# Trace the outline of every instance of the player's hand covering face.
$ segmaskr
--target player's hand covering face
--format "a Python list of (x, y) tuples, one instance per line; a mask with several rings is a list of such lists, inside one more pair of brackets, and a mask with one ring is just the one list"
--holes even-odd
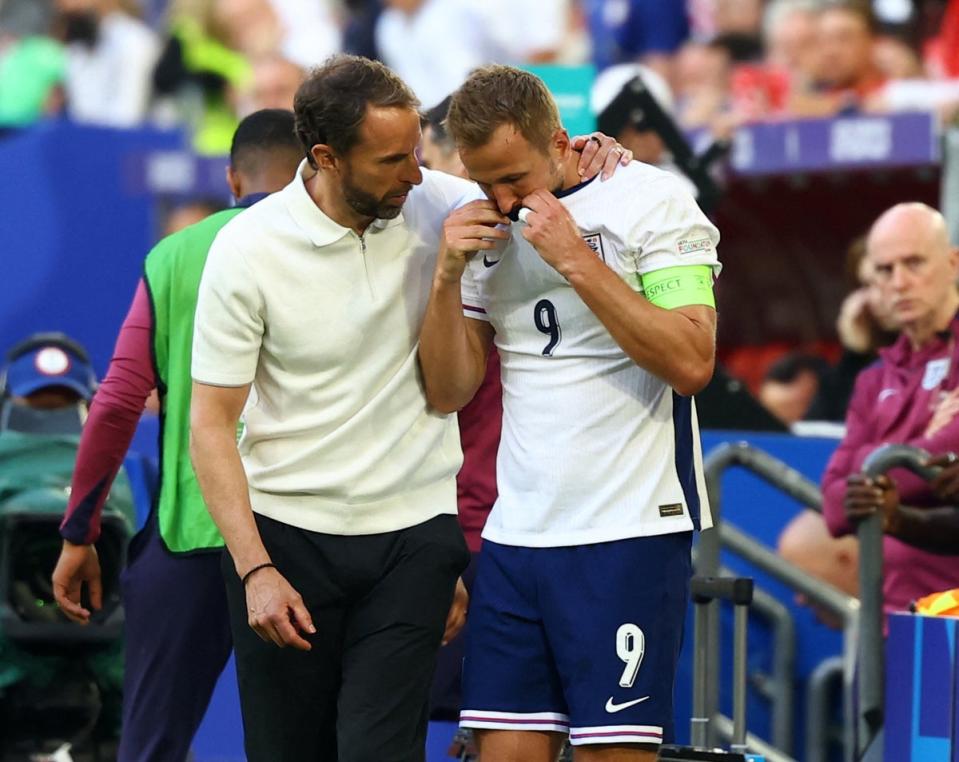
[(562, 271), (562, 264), (571, 258), (591, 253), (567, 208), (551, 193), (545, 190), (538, 190), (523, 198), (522, 203), (529, 211), (523, 215), (526, 224), (522, 228), (522, 236), (532, 244), (543, 259), (555, 269)]
[(581, 178), (585, 180), (592, 179), (605, 167), (604, 175), (611, 174), (620, 163), (630, 161), (633, 155), (608, 136), (575, 139), (583, 148), (582, 154), (576, 154), (574, 145), (563, 130), (558, 130), (547, 147), (534, 147), (514, 125), (504, 124), (498, 127), (485, 144), (470, 148), (461, 148), (460, 155), (471, 179), (478, 183), (489, 199), (495, 202), (498, 210), (515, 221), (524, 197), (540, 189), (557, 191), (565, 185), (575, 184)]
[(437, 277), (453, 282), (459, 281), (470, 257), (478, 251), (492, 250), (510, 237), (508, 217), (498, 211), (496, 204), (488, 200), (475, 200), (454, 211), (445, 221), (440, 253), (437, 268)]

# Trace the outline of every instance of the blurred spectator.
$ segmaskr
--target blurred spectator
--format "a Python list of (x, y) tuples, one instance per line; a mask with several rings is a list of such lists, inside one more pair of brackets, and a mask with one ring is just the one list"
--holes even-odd
[(66, 57), (62, 46), (54, 40), (43, 36), (13, 37), (3, 38), (0, 31), (0, 128), (27, 127), (46, 115), (61, 111), (63, 98), (62, 85), (66, 75)]
[(762, 86), (756, 96), (758, 102), (755, 107), (764, 116), (780, 114), (786, 110), (791, 96), (809, 92), (815, 79), (818, 63), (818, 54), (816, 42), (818, 0), (773, 0), (767, 7), (763, 23), (763, 36), (765, 47), (765, 75)]
[(845, 110), (860, 108), (866, 99), (876, 94), (887, 80), (877, 66), (875, 57), (877, 36), (876, 22), (867, 3), (850, 0), (834, 0), (825, 5), (818, 14), (816, 40), (818, 55), (818, 70), (816, 76), (817, 93), (806, 97), (795, 97), (789, 109), (799, 116), (830, 116)]
[(30, 433), (59, 434), (79, 434), (87, 415), (87, 410), (97, 386), (96, 377), (86, 350), (78, 343), (62, 333), (50, 332), (33, 334), (9, 349), (6, 354), (4, 367), (0, 370), (0, 431), (9, 430)]
[[(342, 38), (339, 25), (333, 11), (331, 0), (269, 0), (280, 25), (282, 37), (274, 52), (304, 69), (320, 64), (331, 55), (340, 52), (342, 45)], [(260, 106), (257, 108), (292, 108), (292, 100), (289, 105), (279, 106)]]
[(713, 38), (717, 33), (716, 24), (716, 0), (686, 0), (687, 15), (690, 28), (690, 39), (697, 41), (707, 41)]
[(924, 52), (926, 67), (931, 75), (937, 78), (959, 78), (959, 0), (949, 0), (942, 18), (937, 35), (927, 42)]
[(763, 0), (715, 0), (715, 31), (717, 35), (728, 34), (756, 38), (760, 36), (764, 4)]
[(873, 48), (873, 58), (880, 74), (888, 80), (919, 79), (924, 77), (924, 72), (918, 53), (904, 40), (898, 37), (890, 36), (882, 36), (875, 40)]
[[(650, 94), (666, 115), (673, 117), (675, 112), (675, 105), (671, 90), (665, 79), (653, 70), (641, 64), (619, 64), (602, 71), (594, 82), (591, 92), (591, 109), (598, 117), (619, 94), (627, 83), (639, 75)], [(651, 125), (632, 121), (619, 127), (612, 136), (623, 145), (633, 151), (634, 159), (648, 164), (659, 165), (668, 158), (663, 142)]]
[(132, 127), (145, 121), (151, 97), (151, 75), (158, 56), (158, 40), (148, 26), (123, 10), (118, 0), (56, 0), (57, 15), (54, 23), (58, 36), (65, 43), (67, 64), (65, 86), (67, 114), (77, 122), (117, 127)]
[[(865, 458), (881, 444), (897, 443), (920, 447), (935, 455), (959, 449), (959, 365), (956, 361), (959, 330), (959, 292), (955, 286), (959, 270), (959, 249), (950, 245), (942, 215), (921, 203), (899, 204), (883, 214), (872, 227), (867, 240), (867, 257), (874, 269), (876, 284), (902, 332), (897, 342), (880, 352), (880, 360), (858, 376), (848, 413), (846, 435), (831, 458), (823, 478), (823, 514), (834, 537), (852, 533), (859, 518), (854, 512), (857, 487), (865, 484), (861, 470)], [(959, 585), (959, 563), (954, 559), (922, 551), (888, 534), (883, 539), (884, 583), (884, 606), (886, 611), (904, 611), (912, 600), (927, 594)], [(941, 500), (923, 479), (900, 468), (889, 473), (904, 504), (919, 507), (941, 505)]]
[(593, 60), (598, 70), (619, 63), (640, 61), (655, 69), (668, 79), (672, 76), (671, 57), (688, 37), (690, 31), (684, 3), (677, 0), (582, 0), (593, 45)]
[(758, 393), (759, 401), (771, 412), (785, 424), (789, 426), (803, 419), (819, 389), (821, 376), (827, 366), (822, 358), (798, 352), (791, 352), (776, 361), (767, 371)]
[(47, 34), (51, 28), (54, 13), (53, 0), (0, 0), (0, 38), (5, 34), (20, 38)]
[(816, 32), (817, 18), (816, 11), (819, 6), (817, 0), (773, 0), (767, 7), (763, 22), (763, 33), (767, 63), (772, 67), (786, 73), (791, 80), (811, 81), (816, 70)]
[(233, 7), (230, 0), (173, 0), (169, 7), (170, 34), (154, 75), (156, 91), (174, 111), (173, 121), (186, 123), (192, 131), (194, 148), (201, 154), (223, 155), (227, 153), (237, 125), (236, 104), (239, 94), (251, 82), (251, 67), (243, 46), (252, 53), (268, 53), (279, 39), (279, 25), (266, 0), (242, 0), (241, 7)]
[(448, 112), (451, 96), (447, 96), (444, 100), (424, 114), (422, 130), (422, 164), (427, 168), (468, 179), (468, 175), (463, 165), (454, 141), (447, 131), (444, 123)]
[(376, 23), (375, 42), (380, 58), (400, 75), (412, 88), (425, 107), (432, 107), (457, 88), (474, 68), (489, 62), (530, 63), (554, 60), (560, 51), (569, 23), (569, 0), (490, 0), (480, 3), (469, 0), (385, 0), (385, 8)]
[(702, 430), (713, 429), (744, 431), (763, 431), (783, 433), (788, 431), (787, 426), (762, 405), (750, 392), (745, 383), (728, 373), (724, 367), (717, 363), (713, 376), (708, 385), (695, 396), (698, 422)]
[(847, 97), (860, 99), (870, 94), (882, 86), (884, 79), (875, 64), (876, 25), (867, 5), (850, 1), (829, 4), (819, 13), (817, 43), (821, 50), (820, 68), (818, 79), (828, 92), (840, 98)]
[(168, 236), (200, 221), (211, 215), (224, 209), (224, 204), (215, 199), (205, 199), (201, 198), (187, 201), (173, 207), (167, 215), (162, 233), (163, 238)]
[(306, 72), (302, 67), (290, 60), (276, 54), (270, 54), (256, 59), (252, 66), (252, 85), (243, 110), (245, 114), (264, 109), (281, 109), (292, 110), (295, 93), (305, 78)]
[(728, 49), (700, 42), (687, 42), (678, 52), (675, 63), (677, 113), (679, 123), (686, 128), (714, 127), (729, 110), (730, 102), (731, 59)]
[[(675, 119), (675, 104), (671, 90), (665, 79), (653, 69), (641, 64), (617, 64), (601, 72), (594, 82), (591, 93), (591, 109), (599, 117), (630, 81), (639, 75), (650, 94), (668, 118)], [(695, 197), (698, 191), (693, 183), (689, 181), (673, 161), (654, 125), (644, 112), (624, 124), (608, 125), (600, 118), (599, 129), (609, 134), (626, 148), (632, 151), (635, 160), (654, 165), (671, 172), (682, 178), (687, 190)]]
[(376, 23), (375, 40), (381, 59), (389, 66), (412, 88), (424, 107), (436, 105), (463, 82), (470, 71), (485, 63), (502, 59), (503, 50), (495, 44), (490, 34), (489, 15), (482, 7), (465, 0), (386, 0), (385, 8)]
[[(795, 516), (782, 531), (777, 542), (778, 553), (786, 560), (810, 575), (853, 597), (858, 597), (858, 570), (859, 548), (858, 538), (850, 536), (835, 539), (830, 535), (823, 517), (815, 511), (806, 509)], [(796, 600), (799, 605), (809, 605), (820, 622), (834, 628), (839, 628), (842, 624), (836, 617), (820, 607), (810, 603), (806, 596), (797, 593)]]
[(286, 31), (277, 9), (280, 0), (215, 0), (213, 5), (216, 22), (222, 28), (225, 42), (251, 60), (256, 57), (278, 51), (282, 45)]
[(889, 305), (883, 303), (871, 262), (865, 256), (866, 249), (865, 236), (855, 240), (847, 252), (847, 272), (856, 286), (843, 300), (836, 323), (836, 331), (843, 350), (838, 363), (822, 374), (819, 392), (805, 416), (808, 420), (844, 421), (857, 376), (863, 370), (877, 360), (877, 351), (895, 341), (897, 333)]
[(490, 16), (494, 37), (503, 50), (506, 61), (517, 63), (549, 63), (557, 60), (569, 31), (572, 9), (570, 0), (486, 0), (494, 11)]
[(952, 121), (959, 112), (959, 79), (933, 81), (922, 79), (907, 79), (888, 82), (881, 90), (866, 101), (866, 109), (871, 112), (910, 111), (928, 111), (939, 115), (943, 121)]
[(375, 31), (378, 19), (383, 10), (382, 0), (343, 0), (347, 13), (347, 17), (343, 33), (343, 46), (344, 52), (373, 59), (379, 59), (380, 55), (376, 44)]
[[(950, 80), (940, 67), (941, 59), (933, 58), (928, 61), (934, 79), (928, 78), (916, 51), (900, 38), (886, 36), (876, 41), (875, 50), (877, 68), (890, 79), (885, 86), (866, 101), (866, 109), (873, 112), (908, 111), (924, 110), (939, 114), (945, 120), (951, 120), (959, 110), (959, 79), (955, 73)], [(931, 44), (932, 49), (947, 37), (947, 26), (944, 22), (940, 37)], [(956, 6), (956, 22), (957, 26), (955, 39), (959, 42), (959, 6)]]
[(113, 491), (115, 475), (124, 459), (151, 388), (159, 391), (162, 399), (159, 488), (147, 519), (132, 543), (123, 576), (124, 629), (127, 647), (124, 654), (123, 735), (119, 752), (111, 758), (120, 762), (182, 761), (192, 757), (188, 749), (232, 648), (220, 560), (223, 542), (204, 504), (188, 455), (192, 332), (197, 290), (209, 247), (219, 231), (245, 209), (286, 185), (303, 153), (294, 134), (294, 114), (278, 111), (253, 114), (238, 127), (225, 177), (237, 206), (157, 244), (146, 258), (141, 279), (119, 333), (108, 371), (95, 401), (76, 456), (69, 499), (60, 528), (63, 544), (52, 578), (54, 594), (62, 612), (71, 620), (88, 626), (99, 603), (96, 592), (110, 576), (99, 555), (103, 512)]
[(733, 67), (731, 85), (734, 111), (739, 92), (743, 90), (743, 84), (740, 80), (740, 72), (746, 73), (746, 86), (751, 87), (757, 71), (762, 71), (761, 64), (764, 54), (761, 33), (763, 0), (717, 0), (716, 15), (716, 34), (710, 41), (711, 46), (726, 50)]

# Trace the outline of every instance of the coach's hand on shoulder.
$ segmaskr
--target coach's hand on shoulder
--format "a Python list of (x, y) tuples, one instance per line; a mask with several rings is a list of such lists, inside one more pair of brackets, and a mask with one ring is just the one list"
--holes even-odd
[(444, 646), (456, 637), (465, 625), (469, 599), (469, 595), (463, 582), (462, 578), (458, 578), (454, 592), (453, 600), (448, 615), (442, 642)]
[(57, 605), (70, 620), (82, 624), (89, 624), (91, 612), (81, 605), (81, 591), (84, 584), (88, 585), (90, 602), (93, 609), (98, 610), (102, 607), (102, 591), (101, 572), (97, 552), (94, 545), (76, 545), (64, 539), (60, 555), (52, 575), (52, 588)]
[(551, 193), (545, 190), (537, 190), (523, 199), (522, 205), (531, 211), (525, 217), (526, 224), (521, 232), (524, 238), (531, 243), (543, 259), (561, 274), (565, 276), (565, 266), (573, 263), (577, 258), (585, 256), (594, 256), (582, 237), (576, 224), (566, 207)]
[(493, 250), (500, 242), (508, 239), (510, 235), (508, 227), (510, 220), (499, 212), (495, 204), (488, 200), (474, 200), (451, 213), (444, 222), (443, 234), (437, 266), (436, 276), (445, 282), (459, 282), (469, 258), (479, 250)]
[(627, 166), (633, 159), (633, 152), (627, 149), (611, 137), (597, 131), (589, 135), (571, 137), (571, 148), (581, 153), (577, 169), (579, 176), (587, 180), (593, 178), (602, 171), (602, 180), (609, 179), (616, 171), (619, 166)]
[(316, 633), (312, 619), (300, 595), (274, 566), (262, 568), (250, 576), (246, 583), (246, 596), (249, 626), (264, 640), (271, 641), (281, 648), (289, 646), (302, 650), (311, 650), (312, 646), (302, 635)]

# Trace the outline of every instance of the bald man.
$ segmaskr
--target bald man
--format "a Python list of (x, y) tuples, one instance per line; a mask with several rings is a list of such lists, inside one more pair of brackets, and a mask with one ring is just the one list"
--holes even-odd
[[(852, 533), (860, 516), (855, 503), (863, 485), (871, 486), (860, 473), (865, 458), (881, 444), (900, 443), (923, 448), (934, 455), (959, 450), (959, 351), (957, 347), (959, 298), (956, 283), (959, 276), (959, 249), (949, 244), (945, 221), (939, 212), (921, 203), (906, 203), (891, 208), (875, 222), (867, 238), (867, 259), (872, 266), (879, 298), (901, 329), (900, 338), (891, 346), (880, 351), (880, 360), (858, 376), (847, 416), (847, 433), (828, 464), (823, 480), (823, 514), (834, 537)], [(906, 611), (910, 602), (929, 593), (959, 586), (959, 556), (947, 556), (922, 550), (886, 532), (884, 539), (884, 603), (886, 611)], [(920, 508), (942, 504), (925, 481), (903, 470), (894, 470), (889, 474), (903, 503)]]

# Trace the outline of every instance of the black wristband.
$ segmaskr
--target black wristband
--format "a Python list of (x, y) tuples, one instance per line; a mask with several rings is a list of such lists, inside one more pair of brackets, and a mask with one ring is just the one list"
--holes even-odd
[(259, 570), (266, 568), (277, 568), (275, 564), (271, 562), (266, 562), (255, 566), (246, 572), (241, 579), (241, 584), (245, 587), (246, 584), (250, 576)]

